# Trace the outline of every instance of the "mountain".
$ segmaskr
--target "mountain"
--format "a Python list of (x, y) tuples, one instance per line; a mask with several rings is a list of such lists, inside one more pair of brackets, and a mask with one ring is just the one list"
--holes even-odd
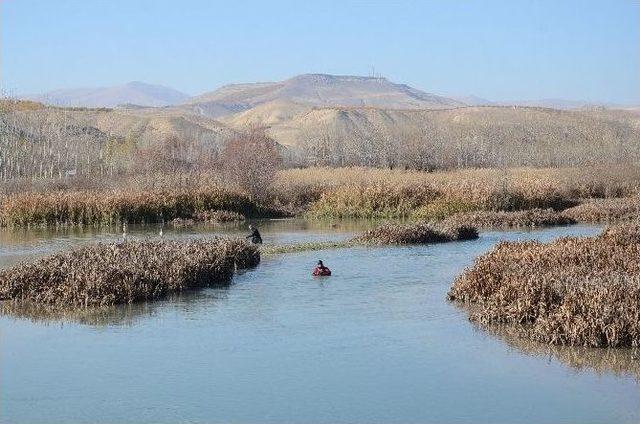
[(607, 104), (575, 100), (571, 100), (555, 98), (544, 98), (546, 99), (528, 100), (523, 100), (508, 102), (504, 102), (501, 104), (510, 104), (522, 106), (542, 107), (562, 110), (583, 109), (587, 109), (612, 106)]
[(593, 102), (578, 100), (571, 100), (559, 98), (526, 99), (522, 100), (496, 101), (489, 100), (484, 98), (472, 95), (463, 95), (461, 96), (448, 96), (451, 98), (460, 102), (464, 103), (469, 106), (518, 106), (539, 107), (563, 110), (596, 109), (599, 108), (622, 109), (626, 107), (624, 106), (612, 103)]
[[(622, 138), (631, 140), (640, 134), (640, 120), (634, 111), (594, 110), (568, 111), (518, 106), (480, 106), (441, 110), (413, 109), (350, 108), (338, 107), (316, 108), (287, 117), (270, 121), (268, 132), (277, 142), (290, 147), (300, 146), (305, 140), (322, 139), (338, 141), (352, 139), (372, 140), (379, 137), (390, 139), (406, 140), (408, 135), (426, 131), (437, 135), (442, 143), (455, 146), (459, 143), (479, 143), (484, 139), (488, 143), (501, 143), (514, 144), (513, 138), (534, 145), (538, 143), (577, 143), (584, 139), (595, 145), (598, 141)], [(247, 124), (256, 123), (267, 116), (258, 107), (223, 120), (229, 126), (239, 128)]]
[[(390, 166), (394, 159), (407, 161), (404, 166), (413, 166), (409, 162), (414, 159), (418, 161), (430, 156), (435, 164), (442, 167), (459, 166), (471, 167), (482, 166), (495, 166), (502, 163), (511, 166), (573, 166), (577, 164), (612, 163), (640, 160), (640, 113), (629, 110), (559, 110), (547, 108), (515, 106), (481, 106), (434, 110), (418, 109), (342, 108), (315, 108), (271, 125), (267, 131), (272, 138), (298, 155), (300, 164), (308, 162), (335, 165), (361, 165)], [(316, 162), (320, 151), (323, 156), (320, 162)]]
[(117, 86), (94, 88), (62, 89), (41, 94), (21, 96), (22, 98), (57, 106), (82, 107), (106, 107), (111, 108), (120, 105), (133, 105), (159, 107), (172, 105), (184, 102), (191, 97), (177, 90), (159, 85), (148, 84), (143, 82), (136, 81)]
[(217, 90), (194, 97), (180, 107), (214, 118), (245, 111), (260, 105), (271, 103), (279, 105), (288, 104), (304, 106), (308, 109), (314, 107), (369, 107), (393, 109), (443, 109), (464, 106), (464, 103), (448, 98), (424, 92), (406, 85), (393, 83), (385, 78), (375, 77), (343, 76), (320, 74), (304, 74), (279, 82), (226, 85)]

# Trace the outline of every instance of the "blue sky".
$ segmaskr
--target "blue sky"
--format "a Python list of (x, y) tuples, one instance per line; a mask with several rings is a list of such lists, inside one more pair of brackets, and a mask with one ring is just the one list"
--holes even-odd
[(1, 0), (2, 78), (4, 89), (14, 93), (40, 92), (57, 88), (103, 86), (138, 80), (167, 85), (194, 95), (233, 82), (280, 80), (300, 73), (369, 74), (372, 66), (386, 78), (432, 92), (443, 94), (472, 94), (495, 100), (557, 98), (640, 104), (640, 0), (581, 1), (463, 0), (375, 2), (336, 1), (288, 2), (277, 1), (117, 0), (101, 1), (29, 0)]

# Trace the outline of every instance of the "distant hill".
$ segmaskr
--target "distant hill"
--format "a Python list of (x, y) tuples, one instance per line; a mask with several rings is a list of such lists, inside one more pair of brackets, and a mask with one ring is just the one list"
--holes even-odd
[(57, 106), (80, 107), (87, 107), (91, 108), (104, 107), (112, 108), (123, 104), (154, 107), (168, 106), (184, 102), (189, 99), (188, 95), (177, 90), (159, 85), (154, 85), (136, 81), (121, 85), (108, 87), (90, 88), (63, 89), (40, 94), (20, 96), (24, 99), (31, 100)]
[(572, 100), (552, 98), (545, 98), (547, 99), (529, 100), (523, 100), (508, 102), (502, 102), (502, 104), (511, 104), (523, 106), (543, 107), (563, 110), (582, 109), (588, 109), (593, 108), (614, 106), (614, 105), (576, 100)]
[(267, 131), (276, 141), (299, 155), (301, 163), (319, 163), (325, 165), (354, 165), (389, 166), (393, 164), (411, 167), (419, 166), (414, 164), (429, 162), (439, 168), (458, 167), (496, 166), (502, 164), (509, 166), (573, 166), (577, 164), (614, 163), (640, 160), (640, 114), (633, 111), (611, 110), (586, 110), (566, 111), (547, 108), (515, 106), (480, 106), (441, 110), (414, 109), (346, 108), (314, 108), (288, 117), (284, 114), (264, 114), (259, 107), (224, 120), (228, 125), (240, 127), (253, 120), (274, 118)]
[(614, 109), (626, 109), (634, 107), (632, 106), (626, 106), (612, 103), (600, 102), (592, 102), (580, 100), (571, 100), (559, 98), (526, 99), (502, 101), (495, 101), (472, 95), (464, 95), (462, 96), (449, 96), (452, 98), (469, 106), (518, 106), (539, 107), (563, 110), (570, 110), (593, 109), (603, 108)]
[(171, 164), (177, 161), (209, 167), (221, 147), (248, 124), (267, 125), (267, 133), (282, 146), (287, 163), (297, 165), (360, 165), (422, 169), (497, 166), (574, 166), (590, 164), (612, 164), (640, 160), (640, 110), (585, 110), (573, 111), (515, 106), (486, 106), (445, 109), (386, 109), (370, 107), (323, 107), (283, 101), (272, 101), (224, 118), (223, 122), (172, 107), (168, 108), (69, 109), (45, 107), (36, 103), (4, 101), (0, 106), (0, 174), (12, 177), (46, 177), (63, 176), (67, 170), (76, 169), (83, 175), (101, 175), (141, 169), (174, 169)]
[(483, 106), (496, 105), (499, 103), (478, 96), (472, 95), (463, 95), (461, 96), (449, 96), (452, 98), (469, 106)]
[(260, 105), (271, 103), (279, 105), (292, 104), (309, 108), (314, 107), (371, 107), (391, 109), (439, 109), (465, 106), (462, 102), (449, 98), (427, 93), (403, 84), (397, 84), (381, 77), (342, 76), (319, 74), (304, 74), (279, 82), (240, 84), (228, 85), (212, 92), (193, 97), (181, 107), (209, 117), (219, 117), (245, 111)]
[(63, 177), (66, 171), (76, 169), (79, 175), (101, 175), (122, 172), (135, 167), (155, 168), (165, 166), (167, 160), (202, 161), (214, 156), (224, 143), (235, 134), (234, 130), (212, 119), (188, 113), (181, 113), (162, 108), (132, 109), (98, 109), (45, 107), (35, 103), (5, 101), (0, 103), (0, 174), (10, 177)]
[[(444, 110), (402, 110), (371, 108), (317, 108), (297, 114), (289, 118), (273, 122), (268, 131), (279, 143), (290, 146), (297, 146), (306, 139), (328, 137), (335, 140), (344, 140), (352, 138), (371, 139), (382, 135), (388, 138), (398, 137), (402, 140), (406, 135), (425, 131), (439, 134), (443, 142), (454, 145), (460, 142), (475, 142), (483, 138), (496, 143), (515, 144), (515, 140), (534, 144), (543, 142), (554, 143), (571, 142), (571, 143), (608, 141), (612, 139), (626, 139), (640, 143), (635, 137), (640, 137), (640, 120), (635, 112), (618, 110), (566, 111), (534, 107), (512, 106), (479, 106)], [(240, 127), (255, 109), (222, 121), (232, 126)]]

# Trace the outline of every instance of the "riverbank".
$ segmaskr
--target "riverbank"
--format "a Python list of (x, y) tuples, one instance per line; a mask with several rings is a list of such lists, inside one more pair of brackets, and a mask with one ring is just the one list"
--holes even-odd
[(23, 263), (0, 271), (0, 300), (6, 300), (78, 308), (111, 306), (117, 304), (159, 299), (170, 294), (192, 289), (228, 283), (235, 269), (243, 269), (255, 266), (259, 263), (261, 254), (279, 254), (314, 250), (343, 248), (361, 245), (417, 244), (438, 243), (478, 238), (477, 230), (471, 228), (422, 224), (400, 225), (386, 224), (345, 241), (305, 243), (290, 245), (261, 246), (247, 243), (243, 240), (230, 238), (196, 239), (177, 241), (149, 240), (91, 244), (65, 252), (58, 253), (35, 261)]
[(471, 169), (432, 173), (426, 172), (364, 168), (313, 168), (281, 170), (260, 199), (255, 199), (237, 188), (230, 186), (217, 174), (155, 175), (117, 180), (87, 187), (76, 186), (72, 181), (58, 185), (42, 182), (10, 190), (9, 183), (0, 184), (0, 213), (0, 226), (20, 227), (41, 226), (106, 226), (119, 224), (174, 222), (177, 226), (196, 222), (209, 222), (289, 216), (303, 216), (310, 219), (400, 219), (419, 221), (439, 221), (455, 215), (468, 214), (467, 218), (497, 226), (513, 226), (517, 223), (505, 215), (506, 222), (500, 222), (500, 214), (486, 219), (488, 213), (546, 210), (564, 214), (549, 221), (599, 222), (631, 219), (639, 214), (640, 204), (637, 195), (640, 185), (640, 172), (637, 167), (601, 168), (508, 169)]
[(609, 227), (597, 237), (562, 238), (550, 243), (530, 242), (501, 242), (492, 250), (476, 259), (473, 265), (456, 278), (448, 294), (449, 300), (476, 305), (480, 308), (471, 314), (471, 319), (485, 326), (500, 324), (517, 326), (520, 336), (532, 340), (552, 344), (592, 347), (640, 347), (640, 242), (640, 225), (628, 224)]
[(241, 240), (214, 238), (184, 241), (130, 241), (119, 243), (98, 243), (56, 254), (31, 262), (24, 263), (0, 271), (0, 300), (7, 300), (78, 308), (111, 306), (117, 304), (159, 299), (172, 293), (229, 282), (235, 270), (256, 266), (261, 261), (258, 248)]

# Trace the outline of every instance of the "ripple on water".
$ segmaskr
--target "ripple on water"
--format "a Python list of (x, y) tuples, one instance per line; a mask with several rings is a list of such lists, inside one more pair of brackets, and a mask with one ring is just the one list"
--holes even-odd
[[(500, 239), (538, 238), (546, 240), (563, 235), (596, 233), (597, 227), (572, 226), (533, 232), (490, 232), (473, 241), (426, 246), (357, 248), (297, 253), (266, 257), (258, 268), (237, 275), (231, 287), (202, 290), (151, 303), (113, 307), (56, 320), (37, 320), (38, 314), (3, 305), (6, 314), (0, 318), (2, 357), (1, 413), (4, 420), (14, 423), (82, 422), (303, 422), (326, 423), (353, 422), (487, 422), (615, 422), (640, 420), (638, 368), (631, 356), (603, 350), (553, 349), (477, 329), (468, 321), (466, 312), (444, 300), (454, 276)], [(298, 240), (347, 238), (355, 229), (325, 229), (286, 223), (277, 227), (262, 226), (267, 240), (288, 243)], [(0, 261), (24, 255), (88, 241), (94, 236), (75, 235), (3, 244)], [(335, 271), (331, 278), (312, 278), (309, 272), (319, 258)], [(189, 229), (166, 237), (193, 237), (207, 233)], [(141, 230), (133, 236), (153, 236), (153, 232)], [(100, 233), (105, 240), (117, 238), (118, 234)]]

